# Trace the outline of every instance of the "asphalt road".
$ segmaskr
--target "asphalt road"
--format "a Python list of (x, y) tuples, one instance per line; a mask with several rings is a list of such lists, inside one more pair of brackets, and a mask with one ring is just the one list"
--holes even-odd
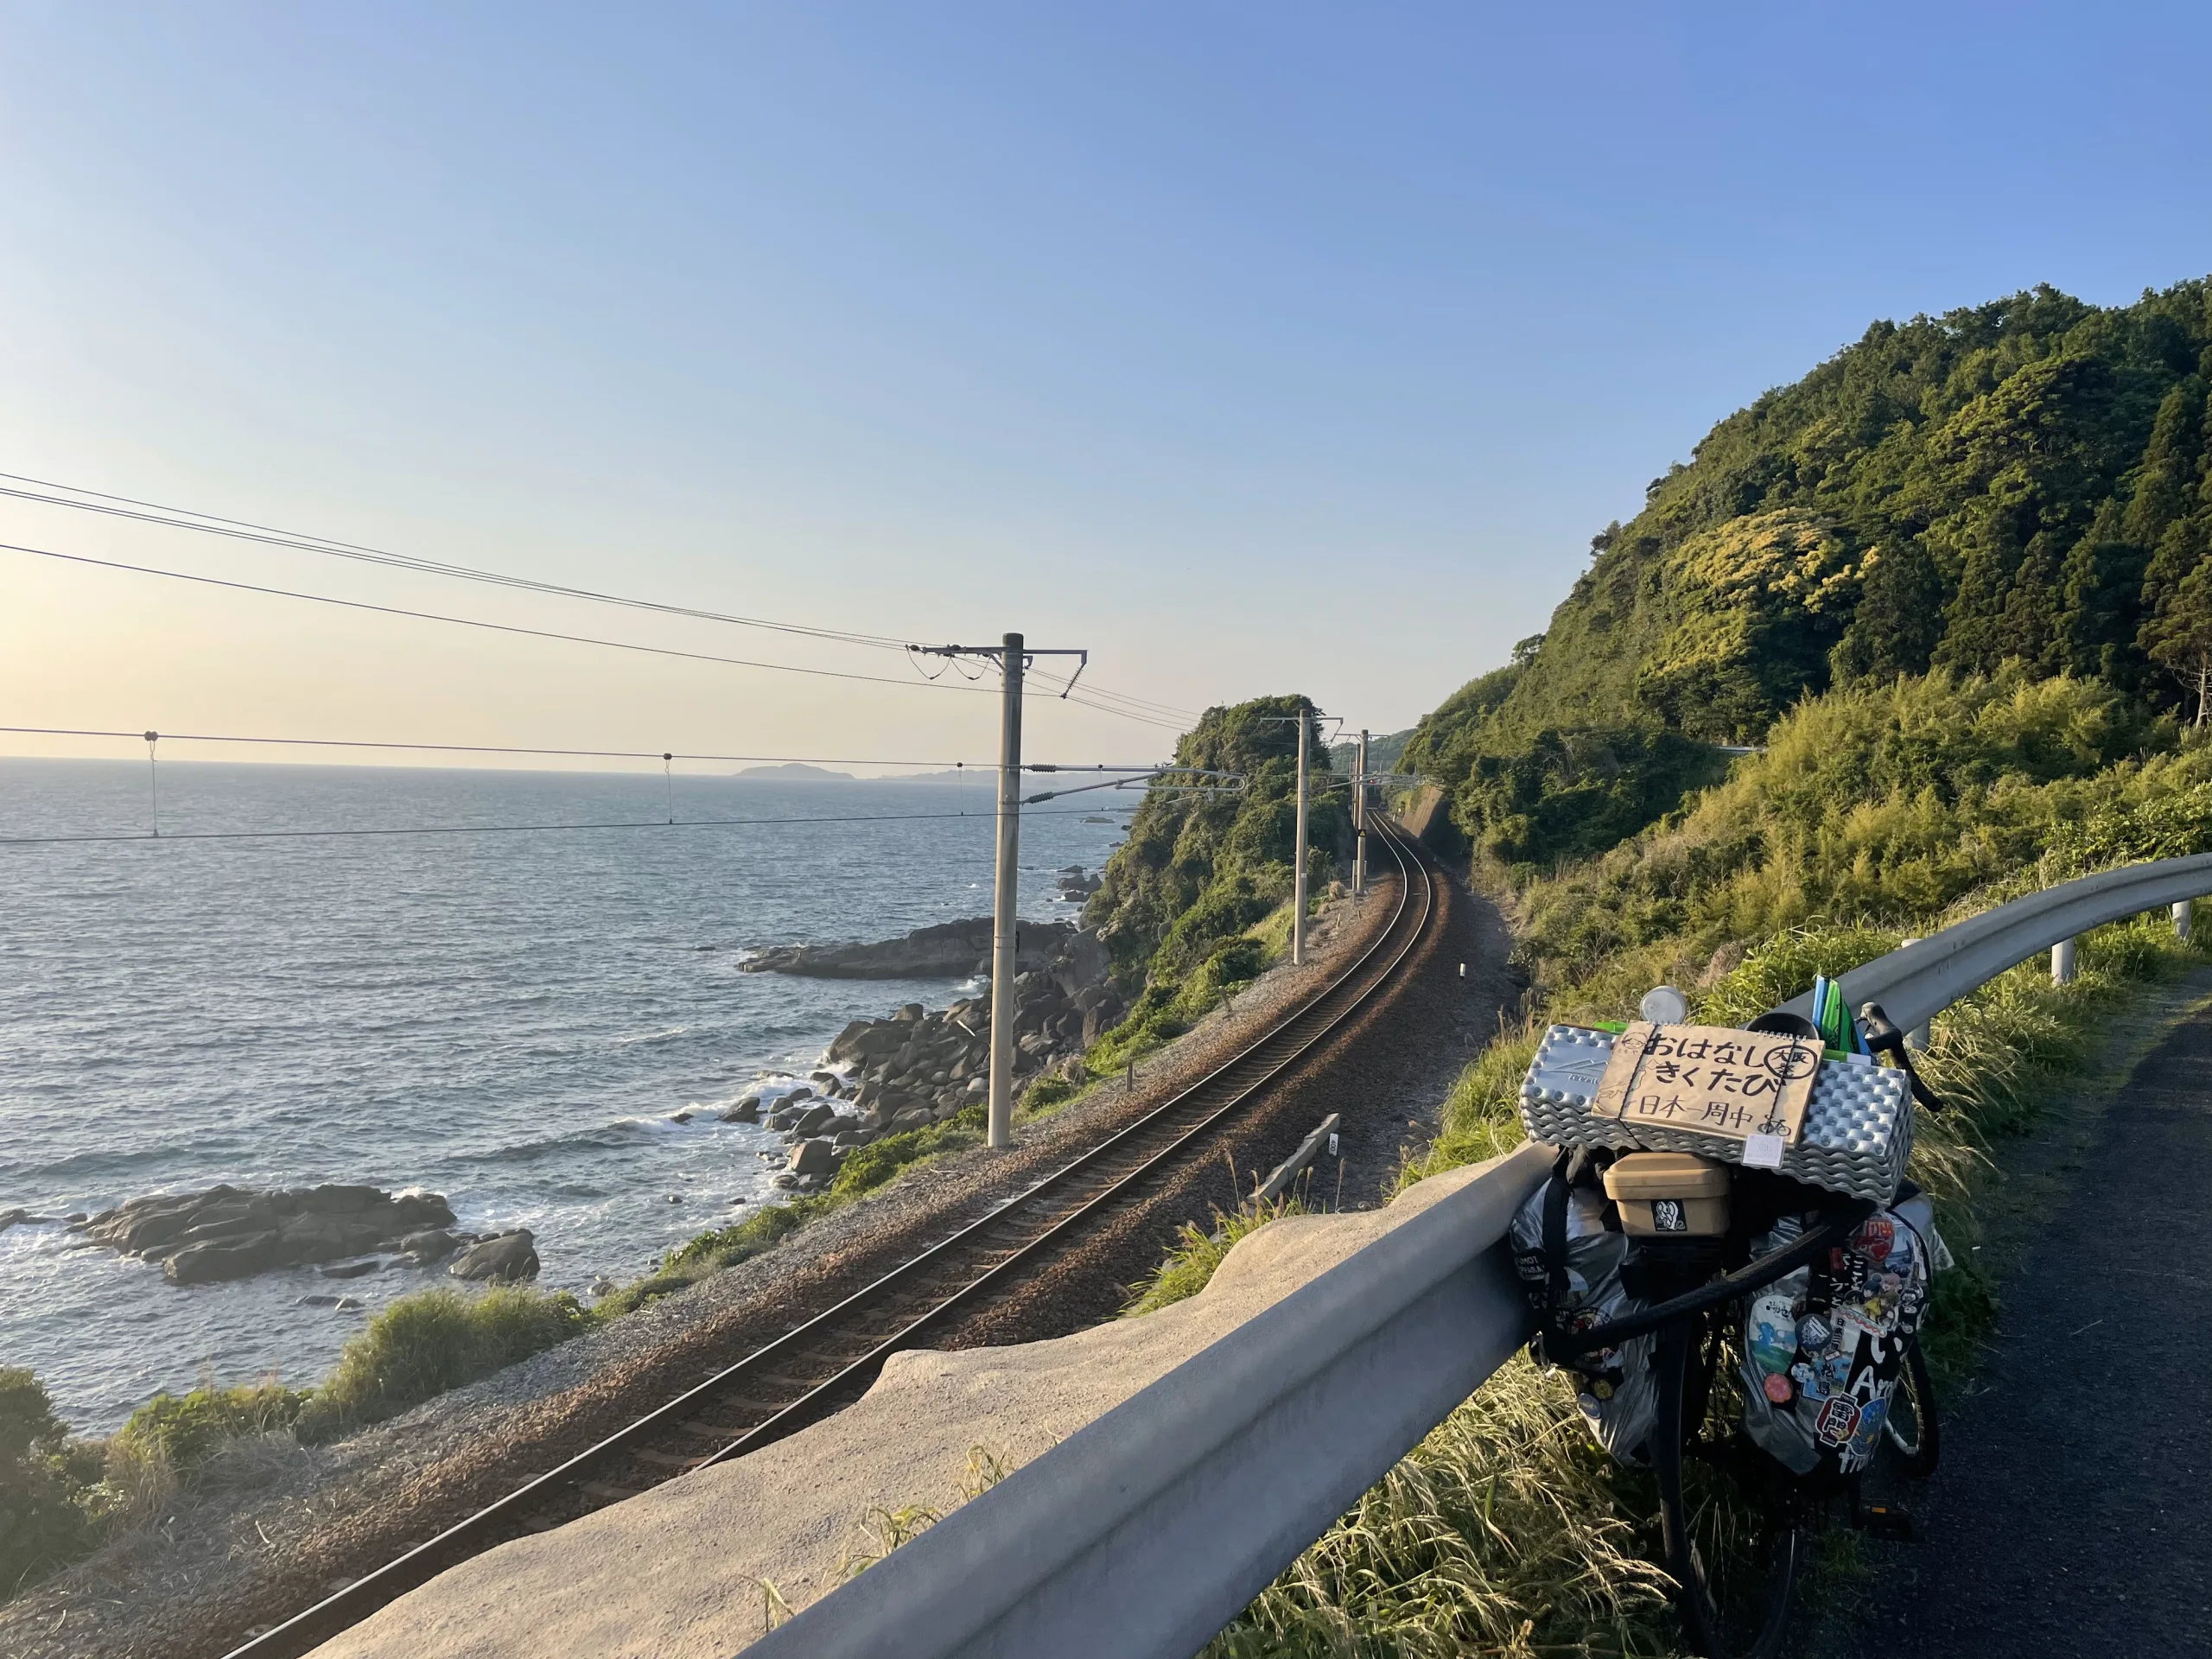
[(1923, 1535), (1915, 1545), (1869, 1547), (1876, 1572), (1867, 1606), (1816, 1646), (1837, 1659), (1923, 1659), (2212, 1655), (2212, 1248), (2202, 1222), (2212, 1211), (2212, 1008), (2188, 1018), (2144, 1058), (2103, 1114), (2075, 1169), (2045, 1195), (2018, 1269), (2007, 1283), (1994, 1348), (1970, 1395), (1943, 1420), (1942, 1467), (1910, 1501)]

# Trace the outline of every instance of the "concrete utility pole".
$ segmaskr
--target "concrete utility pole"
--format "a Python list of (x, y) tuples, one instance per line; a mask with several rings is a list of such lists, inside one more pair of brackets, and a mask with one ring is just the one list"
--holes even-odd
[(1352, 891), (1356, 898), (1364, 892), (1366, 777), (1369, 732), (1363, 728), (1359, 734), (1353, 792), (1353, 810), (1356, 835), (1356, 847), (1353, 868)]
[(1018, 963), (1019, 842), (1021, 760), (1021, 725), (1026, 670), (1031, 658), (1046, 655), (1075, 657), (1080, 660), (1058, 695), (1065, 700), (1087, 664), (1088, 650), (1028, 648), (1021, 633), (1008, 632), (999, 645), (907, 645), (910, 654), (947, 658), (975, 657), (997, 660), (1002, 670), (1001, 747), (996, 816), (996, 858), (994, 906), (988, 1143), (995, 1149), (1012, 1146), (1011, 1128), (1017, 1010), (1014, 985)]
[(1291, 958), (1293, 965), (1302, 965), (1305, 959), (1307, 831), (1307, 760), (1308, 715), (1301, 713), (1295, 721), (1297, 747), (1297, 785), (1295, 827), (1295, 860)]
[(1020, 745), (1024, 669), (1023, 635), (1010, 632), (1003, 639), (1001, 741), (997, 816), (988, 1144), (993, 1147), (1010, 1147), (1013, 1078), (1016, 1014), (1014, 984), (1018, 960), (1018, 862), (1020, 794)]

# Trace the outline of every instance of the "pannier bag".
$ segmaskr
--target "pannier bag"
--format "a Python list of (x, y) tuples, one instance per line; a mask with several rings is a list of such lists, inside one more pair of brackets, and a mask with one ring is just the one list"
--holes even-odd
[[(1782, 1151), (1779, 1173), (1791, 1179), (1882, 1205), (1893, 1199), (1904, 1179), (1913, 1127), (1908, 1072), (1876, 1065), (1867, 1055), (1824, 1060), (1808, 1101), (1800, 1138)], [(1548, 1028), (1520, 1090), (1520, 1115), (1530, 1139), (1554, 1146), (1689, 1153), (1741, 1163), (1744, 1143), (1695, 1131), (1592, 1115), (1591, 1109), (1616, 1042), (1612, 1033), (1556, 1024)]]
[[(1622, 1270), (1630, 1247), (1600, 1183), (1611, 1154), (1561, 1152), (1551, 1176), (1516, 1211), (1510, 1233), (1516, 1272), (1541, 1330), (1533, 1349), (1541, 1361), (1543, 1330), (1573, 1333), (1627, 1316), (1645, 1306), (1623, 1287)], [(1620, 1462), (1641, 1466), (1649, 1461), (1647, 1442), (1656, 1420), (1656, 1382), (1650, 1369), (1656, 1338), (1646, 1334), (1614, 1347), (1578, 1356), (1564, 1367), (1573, 1381), (1578, 1405), (1597, 1443)]]
[[(1929, 1199), (1917, 1194), (1893, 1210), (1878, 1211), (1862, 1223), (1844, 1245), (1756, 1293), (1746, 1305), (1740, 1344), (1745, 1433), (1766, 1452), (1796, 1473), (1850, 1474), (1864, 1467), (1879, 1446), (1892, 1392), (1903, 1363), (1904, 1340), (1916, 1333), (1925, 1306), (1930, 1274), (1952, 1261), (1936, 1230)], [(1755, 1256), (1783, 1248), (1801, 1234), (1799, 1218), (1788, 1216), (1751, 1246)]]

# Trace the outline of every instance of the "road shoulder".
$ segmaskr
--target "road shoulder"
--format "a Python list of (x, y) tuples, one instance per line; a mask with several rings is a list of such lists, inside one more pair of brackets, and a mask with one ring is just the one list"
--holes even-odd
[(2212, 1324), (2212, 1281), (2193, 1230), (2212, 1196), (2212, 971), (2161, 987), (2115, 1023), (2099, 1063), (2025, 1140), (2004, 1147), (1984, 1244), (2004, 1301), (1983, 1364), (1944, 1404), (1942, 1468), (1909, 1498), (1923, 1535), (1915, 1545), (1864, 1544), (1865, 1580), (1811, 1630), (1801, 1651), (1825, 1659), (1912, 1654), (1931, 1659), (2212, 1653), (2212, 1385), (2200, 1349)]

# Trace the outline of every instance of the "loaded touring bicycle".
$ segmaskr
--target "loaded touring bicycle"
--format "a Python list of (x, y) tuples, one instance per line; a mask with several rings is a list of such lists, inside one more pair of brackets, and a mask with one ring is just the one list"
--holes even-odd
[(1642, 1019), (1624, 1027), (1549, 1027), (1521, 1088), (1521, 1112), (1530, 1138), (1559, 1148), (1553, 1173), (1516, 1214), (1511, 1235), (1517, 1271), (1538, 1322), (1534, 1353), (1569, 1374), (1591, 1433), (1616, 1459), (1656, 1476), (1665, 1558), (1690, 1647), (1710, 1659), (1756, 1659), (1779, 1649), (1808, 1538), (1837, 1516), (1887, 1535), (1910, 1536), (1904, 1511), (1865, 1499), (1863, 1478), (1878, 1456), (1913, 1478), (1933, 1472), (1939, 1450), (1935, 1402), (1916, 1337), (1932, 1273), (1951, 1265), (1927, 1198), (1904, 1178), (1915, 1110), (1940, 1105), (1911, 1068), (1904, 1037), (1874, 1004), (1850, 1017), (1832, 982), (1816, 982), (1814, 1020), (1777, 1011), (1739, 1030), (1689, 1025), (1681, 995), (1663, 986), (1645, 998)]

